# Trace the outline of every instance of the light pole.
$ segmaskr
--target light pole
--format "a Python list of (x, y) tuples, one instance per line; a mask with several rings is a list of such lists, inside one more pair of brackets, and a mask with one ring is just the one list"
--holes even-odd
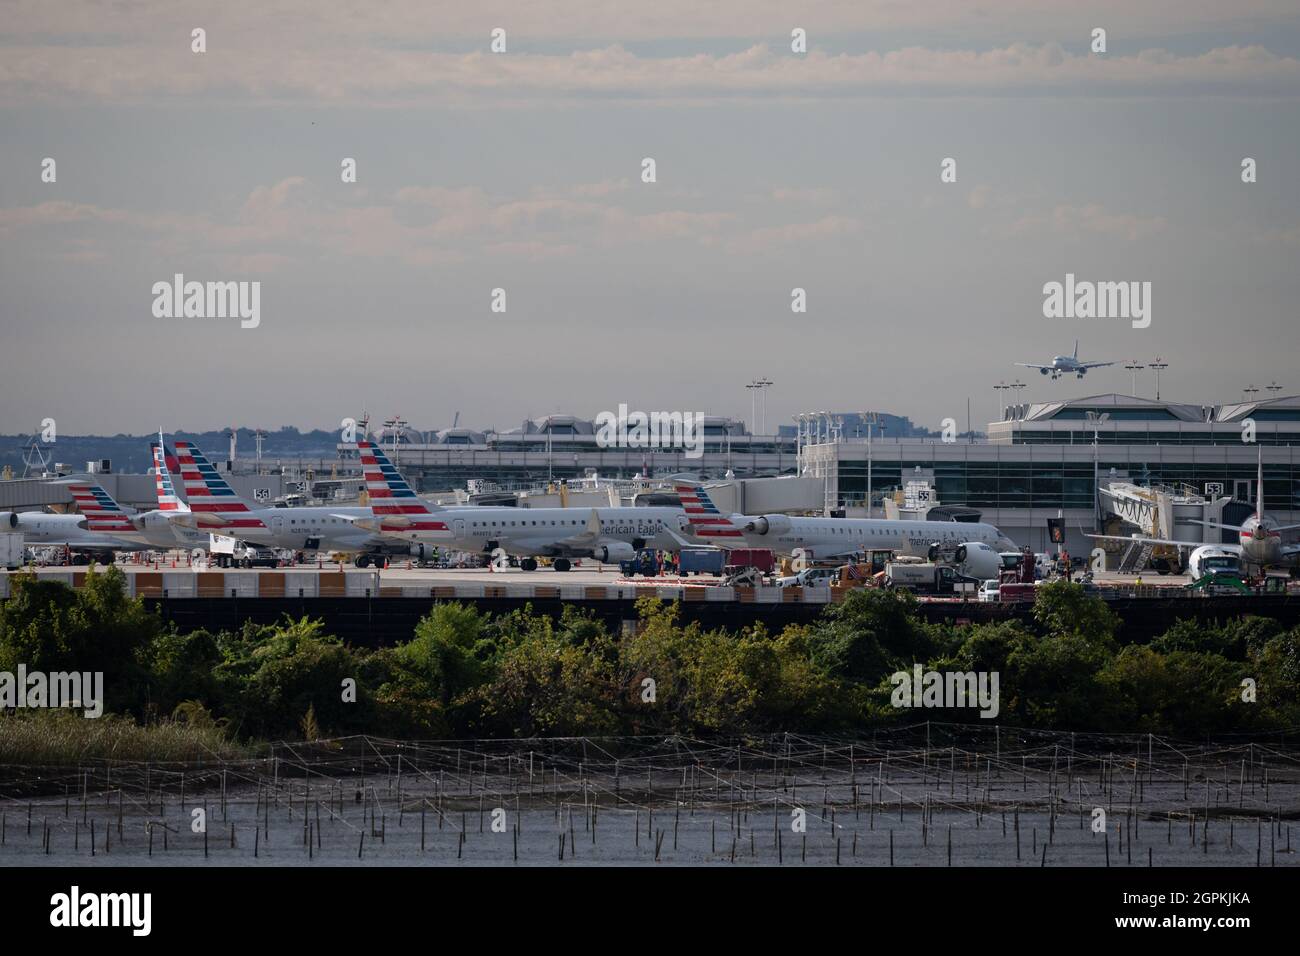
[(1163, 361), (1161, 357), (1159, 355), (1149, 363), (1149, 367), (1155, 371), (1156, 377), (1156, 400), (1160, 401), (1160, 374), (1162, 370), (1168, 367), (1168, 363)]
[(766, 434), (766, 390), (775, 383), (766, 378), (760, 378), (754, 382), (760, 391), (761, 413), (761, 424), (760, 429), (761, 433)]
[(1274, 381), (1265, 387), (1271, 394), (1271, 398), (1275, 398), (1278, 392), (1284, 387)]
[(1006, 414), (1003, 404), (1002, 393), (1006, 390), (1012, 387), (1003, 381), (993, 386), (997, 400), (997, 410), (996, 419), (1000, 421), (1005, 420)]
[(1086, 414), (1087, 419), (1093, 430), (1094, 476), (1094, 528), (1100, 531), (1099, 462), (1098, 431), (1100, 425), (1109, 419), (1109, 413), (1099, 413), (1089, 410)]
[(392, 453), (394, 468), (400, 464), (399, 439), (409, 422), (400, 418), (400, 415), (396, 415), (392, 418), (387, 420), (383, 423), (385, 427), (391, 429), (392, 439)]
[(756, 379), (745, 387), (751, 391), (751, 417), (749, 425), (752, 436), (757, 431), (757, 390), (761, 387)]
[(1137, 371), (1144, 369), (1146, 366), (1134, 359), (1124, 366), (1124, 368), (1131, 371), (1132, 375), (1132, 394), (1137, 397)]
[(1256, 386), (1252, 384), (1243, 389), (1243, 394), (1245, 397), (1245, 401), (1254, 401), (1254, 396), (1260, 389)]
[(791, 417), (796, 424), (796, 475), (802, 475), (802, 460), (803, 430), (805, 417), (803, 413)]
[(876, 412), (860, 412), (860, 418), (867, 426), (867, 463), (868, 467), (867, 478), (867, 518), (873, 517), (873, 466), (872, 437), (873, 427), (879, 424), (879, 417)]

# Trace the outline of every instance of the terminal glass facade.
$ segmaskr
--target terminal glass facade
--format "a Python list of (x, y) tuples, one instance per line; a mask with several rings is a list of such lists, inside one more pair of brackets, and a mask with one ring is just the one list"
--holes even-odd
[[(1089, 509), (1093, 508), (1093, 462), (964, 461), (942, 462), (914, 460), (901, 462), (875, 461), (872, 466), (872, 491), (878, 503), (882, 494), (901, 488), (918, 467), (933, 474), (932, 484), (942, 505), (959, 505), (983, 510), (1004, 509)], [(1112, 469), (1136, 483), (1186, 486), (1205, 494), (1207, 485), (1220, 485), (1222, 493), (1253, 502), (1256, 470), (1253, 464), (1191, 463), (1149, 463), (1108, 461), (1102, 456), (1097, 472), (1104, 481)], [(1280, 511), (1300, 510), (1300, 466), (1264, 464), (1265, 508)], [(838, 483), (841, 504), (864, 505), (867, 491), (867, 463), (863, 460), (839, 460)]]

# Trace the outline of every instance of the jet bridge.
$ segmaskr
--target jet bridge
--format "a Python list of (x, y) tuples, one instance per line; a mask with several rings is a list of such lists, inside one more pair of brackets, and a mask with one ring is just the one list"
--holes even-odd
[[(1232, 499), (1222, 494), (1223, 488), (1207, 487), (1205, 494), (1189, 486), (1143, 486), (1124, 481), (1108, 481), (1099, 488), (1106, 534), (1128, 535), (1135, 534), (1172, 541), (1187, 542), (1188, 548), (1219, 538), (1219, 533), (1204, 523), (1222, 524), (1224, 508)], [(1138, 573), (1149, 566), (1161, 573), (1181, 570), (1183, 564), (1179, 546), (1143, 544), (1138, 542), (1111, 541), (1101, 545), (1118, 556), (1116, 571)]]

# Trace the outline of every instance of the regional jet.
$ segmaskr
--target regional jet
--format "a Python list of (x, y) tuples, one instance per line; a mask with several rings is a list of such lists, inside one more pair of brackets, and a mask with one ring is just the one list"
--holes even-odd
[(904, 555), (950, 561), (972, 576), (985, 579), (998, 577), (1002, 567), (1001, 553), (1020, 550), (1016, 544), (992, 524), (967, 522), (807, 517), (772, 514), (757, 516), (725, 515), (712, 501), (707, 489), (700, 483), (679, 478), (674, 485), (686, 512), (693, 537), (725, 549), (746, 548), (768, 548), (781, 555), (791, 555), (798, 549), (809, 560), (848, 559), (867, 551), (887, 550)]
[(536, 570), (538, 557), (550, 557), (555, 571), (569, 571), (573, 558), (592, 558), (603, 563), (615, 563), (633, 558), (639, 549), (675, 551), (692, 543), (682, 536), (688, 522), (681, 508), (633, 507), (592, 508), (588, 515), (575, 508), (528, 508), (479, 506), (451, 509), (432, 507), (417, 496), (375, 442), (358, 442), (358, 447), (373, 514), (366, 519), (352, 519), (356, 525), (387, 537), (474, 553), (501, 551), (521, 558), (520, 567), (527, 571)]

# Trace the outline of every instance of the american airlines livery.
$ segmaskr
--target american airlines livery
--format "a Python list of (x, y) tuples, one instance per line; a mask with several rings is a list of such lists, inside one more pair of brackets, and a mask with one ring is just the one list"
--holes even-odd
[(172, 515), (188, 511), (187, 506), (176, 497), (165, 461), (165, 447), (160, 433), (158, 445), (154, 446), (155, 483), (159, 507), (148, 512), (128, 514), (105, 489), (89, 476), (75, 476), (58, 480), (52, 483), (67, 485), (81, 514), (85, 516), (87, 532), (102, 541), (123, 542), (123, 550), (192, 548), (207, 547), (208, 535), (173, 524), (170, 519)]
[(890, 550), (899, 554), (928, 558), (948, 556), (976, 577), (996, 577), (1001, 567), (999, 552), (1019, 550), (1017, 545), (992, 524), (967, 522), (801, 517), (778, 514), (755, 516), (721, 513), (702, 484), (678, 479), (674, 487), (682, 501), (694, 538), (725, 548), (767, 548), (781, 555), (792, 555), (797, 549), (810, 559), (846, 559), (869, 550)]
[(538, 557), (550, 557), (555, 571), (569, 571), (572, 558), (591, 558), (605, 563), (631, 559), (641, 549), (674, 551), (692, 543), (683, 536), (687, 519), (680, 509), (656, 507), (621, 507), (584, 509), (477, 506), (451, 509), (433, 507), (419, 498), (376, 444), (360, 441), (357, 446), (372, 504), (373, 517), (357, 523), (389, 538), (432, 544), (469, 553), (501, 551), (524, 558), (519, 563), (524, 570), (536, 570)]
[(384, 539), (354, 523), (356, 519), (370, 516), (370, 508), (342, 507), (267, 508), (255, 505), (240, 497), (195, 444), (179, 440), (175, 444), (184, 491), (190, 511), (170, 515), (169, 520), (174, 524), (200, 531), (219, 534), (271, 547), (300, 551), (332, 551), (366, 553), (383, 550)]

